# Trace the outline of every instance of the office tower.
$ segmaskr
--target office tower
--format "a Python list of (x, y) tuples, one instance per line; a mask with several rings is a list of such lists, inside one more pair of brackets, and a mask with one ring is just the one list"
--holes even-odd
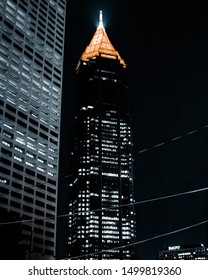
[(6, 209), (11, 214), (22, 220), (22, 228), (21, 243), (27, 253), (26, 258), (54, 258), (56, 242), (56, 219), (50, 218), (56, 216), (57, 206), (57, 195), (59, 160), (59, 143), (63, 63), (66, 0), (0, 0), (0, 96), (1, 132), (0, 147), (1, 151), (0, 200), (0, 208)]
[(69, 218), (69, 258), (88, 259), (132, 259), (134, 254), (134, 246), (128, 246), (134, 242), (135, 234), (135, 222), (133, 205), (132, 148), (132, 142), (128, 100), (128, 90), (126, 78), (127, 67), (124, 61), (111, 43), (104, 28), (102, 18), (102, 12), (100, 12), (100, 20), (96, 31), (91, 41), (81, 56), (76, 69), (77, 86), (76, 91), (77, 103), (74, 125), (74, 139), (72, 155), (72, 163), (70, 191)]
[(160, 252), (159, 253), (159, 259), (164, 260), (204, 260), (208, 259), (208, 248), (207, 248), (202, 244), (191, 244), (193, 245), (174, 246), (170, 246), (166, 249)]

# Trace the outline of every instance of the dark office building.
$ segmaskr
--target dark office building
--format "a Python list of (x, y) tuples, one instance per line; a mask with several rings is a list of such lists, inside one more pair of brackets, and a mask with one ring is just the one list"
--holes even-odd
[(72, 157), (72, 167), (73, 181), (70, 185), (69, 236), (68, 240), (69, 250), (69, 258), (86, 259), (132, 259), (134, 255), (134, 247), (128, 245), (134, 242), (135, 236), (135, 213), (132, 205), (133, 199), (132, 149), (132, 144), (128, 100), (128, 88), (126, 82), (126, 64), (109, 40), (102, 22), (102, 12), (100, 12), (100, 21), (97, 29), (90, 43), (82, 54), (76, 69), (77, 81), (76, 95), (77, 101), (76, 116), (74, 122), (74, 139)]
[[(0, 240), (0, 250), (2, 259), (8, 250), (9, 236), (13, 239), (17, 238), (8, 223), (16, 221), (21, 232), (20, 239), (15, 242), (20, 243), (25, 255), (20, 257), (35, 259), (50, 259), (55, 257), (56, 239), (56, 219), (52, 219), (57, 213), (57, 202), (59, 162), (59, 149), (63, 66), (66, 0), (0, 0), (0, 133), (0, 160), (1, 164), (0, 185), (0, 232), (6, 234)], [(15, 258), (12, 247), (9, 258)], [(10, 219), (6, 219), (5, 212)]]
[(159, 259), (162, 260), (207, 260), (208, 258), (208, 248), (207, 248), (202, 244), (195, 244), (197, 245), (171, 246), (169, 247), (163, 251), (159, 252)]

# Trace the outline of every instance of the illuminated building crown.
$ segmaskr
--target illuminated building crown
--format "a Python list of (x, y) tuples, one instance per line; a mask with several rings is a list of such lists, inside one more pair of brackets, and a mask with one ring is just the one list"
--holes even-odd
[(119, 54), (113, 46), (110, 41), (105, 30), (103, 23), (103, 18), (102, 11), (100, 11), (99, 24), (95, 33), (90, 43), (86, 48), (81, 57), (80, 60), (85, 61), (87, 61), (91, 59), (95, 59), (99, 56), (106, 58), (113, 59), (118, 59), (121, 64), (122, 64), (124, 68), (126, 68), (126, 64)]

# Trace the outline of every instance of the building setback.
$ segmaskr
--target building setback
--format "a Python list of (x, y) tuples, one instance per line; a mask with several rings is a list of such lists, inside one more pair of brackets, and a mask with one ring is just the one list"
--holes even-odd
[[(49, 259), (55, 257), (56, 237), (56, 219), (47, 218), (56, 216), (57, 206), (57, 194), (59, 162), (59, 146), (61, 103), (65, 22), (66, 0), (0, 0), (0, 98), (1, 132), (0, 139), (1, 161), (0, 190), (0, 208), (6, 210), (12, 215), (23, 221), (21, 231), (21, 243), (26, 253), (26, 258), (39, 259)], [(0, 231), (7, 225), (0, 222)]]
[(82, 259), (132, 259), (134, 255), (134, 247), (129, 245), (135, 241), (135, 213), (132, 205), (133, 201), (132, 141), (128, 100), (128, 90), (126, 78), (126, 64), (109, 40), (102, 22), (102, 12), (100, 12), (100, 21), (97, 29), (91, 41), (81, 56), (76, 69), (76, 76), (77, 80), (76, 95), (77, 100), (76, 115), (74, 122), (74, 139), (72, 155), (72, 168), (70, 173), (73, 179), (70, 185), (69, 222), (69, 236), (68, 240), (69, 250), (69, 258)]

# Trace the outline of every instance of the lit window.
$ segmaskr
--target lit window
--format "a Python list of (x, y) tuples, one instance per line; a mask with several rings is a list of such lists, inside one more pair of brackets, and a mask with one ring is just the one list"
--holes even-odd
[(23, 159), (15, 155), (14, 154), (14, 159), (16, 159), (18, 161), (22, 162), (23, 160)]
[(31, 163), (26, 161), (26, 164), (32, 167), (34, 167), (34, 164)]

